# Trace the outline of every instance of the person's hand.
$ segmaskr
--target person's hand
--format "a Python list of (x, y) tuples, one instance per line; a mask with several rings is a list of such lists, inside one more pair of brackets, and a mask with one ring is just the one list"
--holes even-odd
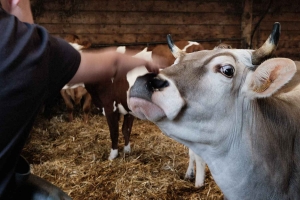
[(160, 67), (161, 69), (160, 65), (154, 62), (150, 62), (148, 61), (145, 66), (148, 71), (153, 73), (158, 74), (159, 72)]

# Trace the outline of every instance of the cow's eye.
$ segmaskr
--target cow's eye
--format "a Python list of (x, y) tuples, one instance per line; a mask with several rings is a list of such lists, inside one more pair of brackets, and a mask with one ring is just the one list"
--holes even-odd
[(220, 67), (220, 72), (224, 75), (229, 78), (232, 78), (234, 74), (234, 73), (235, 70), (233, 66), (229, 65), (225, 65)]

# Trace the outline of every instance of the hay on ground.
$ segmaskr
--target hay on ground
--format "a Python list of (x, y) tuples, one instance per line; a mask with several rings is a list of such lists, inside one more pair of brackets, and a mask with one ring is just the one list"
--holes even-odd
[(132, 200), (145, 199), (170, 199), (174, 200), (197, 199), (223, 199), (223, 196), (210, 174), (207, 168), (206, 173), (205, 186), (200, 188), (194, 188), (194, 181), (188, 181), (183, 179), (188, 165), (188, 149), (182, 145), (162, 134), (160, 130), (151, 122), (139, 120), (135, 120), (131, 136), (131, 144), (132, 152), (128, 155), (123, 154), (124, 141), (121, 133), (119, 139), (119, 156), (113, 161), (108, 160), (111, 146), (111, 142), (108, 128), (105, 117), (95, 111), (90, 115), (90, 120), (88, 124), (83, 123), (80, 112), (75, 114), (75, 118), (73, 122), (66, 122), (64, 109), (60, 108), (49, 120), (40, 115), (36, 121), (29, 140), (22, 153), (31, 164), (32, 173), (37, 175), (47, 180), (61, 188), (75, 200), (110, 199), (128, 199)]

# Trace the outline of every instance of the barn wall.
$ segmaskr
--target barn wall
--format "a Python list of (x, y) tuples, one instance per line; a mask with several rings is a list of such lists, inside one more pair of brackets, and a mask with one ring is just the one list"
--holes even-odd
[[(187, 0), (181, 1), (159, 0), (127, 0), (123, 1), (117, 0), (101, 0), (67, 1), (55, 0), (53, 1), (44, 1), (42, 8), (42, 12), (35, 18), (36, 22), (44, 26), (53, 34), (63, 36), (68, 33), (73, 33), (89, 39), (95, 46), (100, 45), (130, 44), (165, 43), (167, 34), (171, 33), (174, 40), (188, 40), (199, 41), (208, 40), (209, 42), (203, 46), (208, 48), (212, 48), (221, 41), (228, 41), (238, 48), (240, 43), (240, 30), (241, 2), (219, 0), (215, 1), (197, 1)], [(76, 2), (77, 5), (72, 7), (69, 3)], [(68, 13), (69, 8), (74, 9)]]
[[(242, 21), (244, 6), (244, 0), (184, 0), (179, 1), (173, 0), (95, 0), (87, 0), (83, 1), (75, 0), (32, 0), (35, 22), (45, 26), (51, 34), (62, 37), (69, 33), (76, 34), (91, 41), (94, 47), (110, 46), (117, 45), (131, 45), (154, 46), (151, 44), (165, 43), (167, 34), (171, 33), (174, 40), (188, 40), (199, 41), (205, 48), (210, 49), (217, 45), (220, 41), (230, 44), (235, 48), (245, 48)], [(252, 48), (256, 48), (263, 44), (270, 33), (273, 23), (277, 21), (282, 24), (282, 33), (278, 48), (277, 55), (300, 59), (300, 26), (298, 25), (300, 20), (299, 7), (299, 2), (292, 0), (279, 1), (271, 0), (245, 0), (252, 5), (252, 18), (249, 33), (252, 34), (255, 28), (255, 34), (250, 38), (253, 38)], [(271, 3), (268, 10), (269, 1)]]

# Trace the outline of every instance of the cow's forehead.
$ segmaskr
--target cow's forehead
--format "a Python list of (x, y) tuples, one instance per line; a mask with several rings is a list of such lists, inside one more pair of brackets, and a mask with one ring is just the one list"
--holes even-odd
[(239, 49), (217, 49), (215, 50), (206, 50), (190, 53), (186, 54), (182, 59), (181, 61), (194, 60), (200, 60), (204, 63), (206, 63), (213, 59), (214, 58), (219, 56), (223, 56), (225, 55), (233, 57), (238, 63), (242, 63), (249, 68), (253, 68), (254, 66), (252, 63), (252, 57), (251, 59), (252, 52), (255, 50)]

